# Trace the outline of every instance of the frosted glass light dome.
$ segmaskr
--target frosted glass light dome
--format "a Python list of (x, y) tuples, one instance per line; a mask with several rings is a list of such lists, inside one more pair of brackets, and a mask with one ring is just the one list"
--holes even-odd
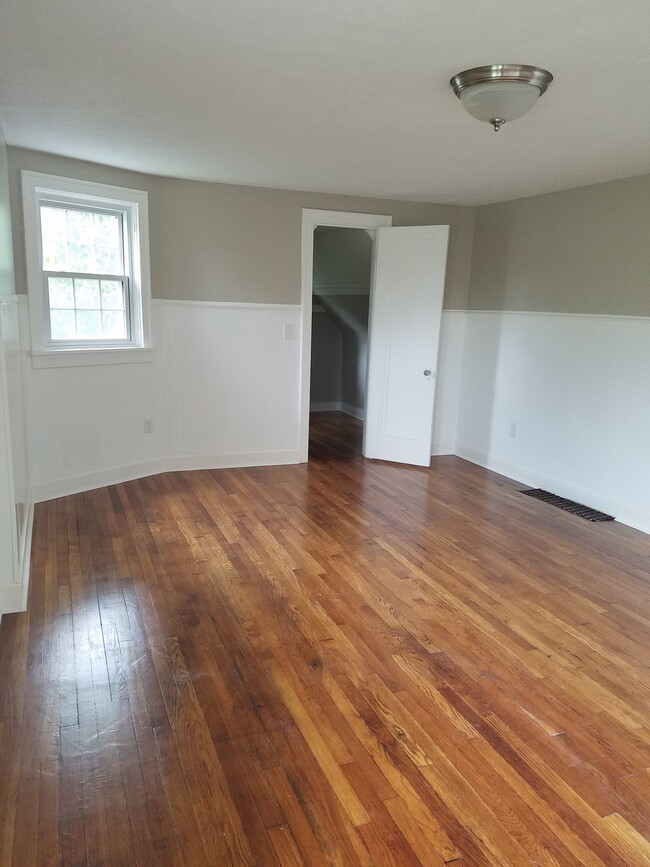
[(527, 113), (552, 82), (553, 78), (548, 71), (530, 66), (507, 64), (502, 64), (476, 68), (462, 72), (452, 78), (450, 83), (468, 113), (477, 119), (491, 123), (497, 132), (503, 123), (516, 119)]

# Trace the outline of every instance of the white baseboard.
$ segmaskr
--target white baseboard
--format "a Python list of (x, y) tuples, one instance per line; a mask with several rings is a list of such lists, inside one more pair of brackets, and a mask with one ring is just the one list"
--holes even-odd
[(21, 584), (6, 585), (0, 588), (0, 611), (4, 614), (14, 613), (18, 612), (25, 611), (26, 607), (26, 594)]
[(341, 403), (341, 412), (357, 419), (364, 421), (365, 419), (365, 409), (355, 407), (345, 403)]
[(273, 466), (295, 464), (300, 462), (298, 449), (292, 450), (269, 451), (254, 453), (230, 453), (218, 455), (196, 455), (172, 457), (166, 459), (164, 471), (183, 471)]
[(341, 411), (341, 401), (335, 401), (333, 402), (314, 402), (310, 403), (310, 412), (336, 412)]
[(443, 441), (441, 442), (433, 442), (431, 449), (431, 456), (455, 455), (455, 443), (451, 441)]
[(650, 513), (643, 512), (638, 510), (632, 510), (628, 509), (624, 506), (620, 506), (620, 510), (616, 516), (616, 521), (630, 527), (641, 531), (650, 535)]
[(174, 456), (147, 461), (132, 465), (112, 468), (95, 473), (50, 482), (33, 487), (30, 492), (35, 503), (63, 497), (170, 471), (183, 471), (294, 464), (299, 462), (299, 451), (291, 450), (242, 453), (230, 453), (218, 455), (204, 455)]
[(84, 492), (162, 472), (167, 471), (167, 462), (163, 459), (156, 459), (131, 465), (113, 468), (69, 478), (56, 480), (31, 487), (31, 499), (36, 503)]
[(460, 457), (485, 468), (505, 476), (525, 486), (542, 488), (560, 496), (591, 507), (604, 512), (615, 517), (616, 521), (646, 533), (650, 533), (650, 513), (629, 509), (623, 505), (596, 493), (567, 484), (562, 481), (527, 468), (494, 458), (470, 448), (457, 444), (455, 453)]
[(336, 401), (334, 402), (312, 402), (310, 405), (310, 412), (341, 412), (345, 414), (361, 420), (365, 420), (365, 409), (360, 408), (341, 402)]
[(31, 548), (33, 525), (34, 507), (31, 503), (27, 508), (27, 514), (19, 546), (19, 550), (17, 582), (0, 588), (0, 618), (4, 614), (26, 611), (27, 605), (31, 557)]

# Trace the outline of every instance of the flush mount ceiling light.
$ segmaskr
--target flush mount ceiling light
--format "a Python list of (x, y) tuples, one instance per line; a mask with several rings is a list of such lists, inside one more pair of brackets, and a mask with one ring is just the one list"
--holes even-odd
[(517, 119), (527, 113), (552, 82), (553, 76), (546, 70), (527, 65), (509, 64), (497, 64), (470, 69), (455, 75), (450, 82), (456, 94), (469, 114), (478, 119), (489, 122), (497, 132), (505, 122)]

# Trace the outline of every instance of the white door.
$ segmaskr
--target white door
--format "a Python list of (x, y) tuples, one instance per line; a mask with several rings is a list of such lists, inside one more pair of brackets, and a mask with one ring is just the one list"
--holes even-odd
[(425, 466), (430, 466), (433, 412), (435, 395), (439, 336), (445, 276), (449, 226), (444, 226), (377, 228), (374, 253), (369, 335), (368, 381), (363, 452), (365, 457)]

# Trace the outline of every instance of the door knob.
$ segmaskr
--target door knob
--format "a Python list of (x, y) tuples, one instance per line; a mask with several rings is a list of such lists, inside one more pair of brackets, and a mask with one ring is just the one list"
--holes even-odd
[(432, 375), (432, 371), (430, 369), (426, 369), (422, 372), (425, 377), (429, 377)]

